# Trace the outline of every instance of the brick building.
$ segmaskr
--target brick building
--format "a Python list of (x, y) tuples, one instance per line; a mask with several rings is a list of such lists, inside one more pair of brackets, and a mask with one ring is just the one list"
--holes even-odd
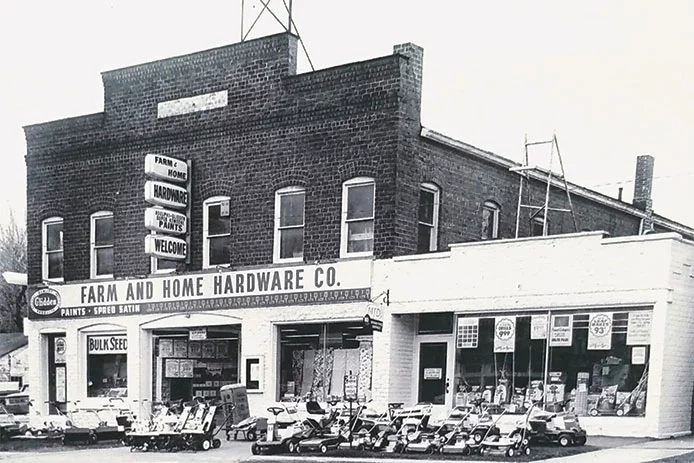
[[(300, 397), (324, 400), (341, 395), (357, 376), (357, 395), (383, 405), (389, 401), (426, 399), (443, 408), (464, 399), (456, 377), (444, 375), (440, 366), (421, 366), (426, 382), (404, 382), (396, 357), (414, 346), (423, 352), (424, 336), (436, 336), (448, 347), (431, 355), (448, 365), (458, 355), (453, 348), (461, 318), (456, 307), (433, 304), (412, 315), (392, 288), (400, 286), (390, 275), (400, 259), (445, 259), (459, 243), (482, 242), (503, 246), (516, 232), (519, 175), (508, 170), (518, 164), (422, 127), (420, 117), (423, 50), (414, 44), (395, 45), (393, 55), (296, 75), (297, 38), (282, 34), (103, 73), (104, 112), (25, 127), (27, 154), (30, 319), (27, 324), (32, 392), (41, 404), (112, 396), (157, 400), (216, 396), (221, 385), (246, 383), (255, 412), (276, 400)], [(639, 157), (635, 202), (631, 205), (575, 185), (569, 185), (580, 230), (602, 230), (614, 237), (637, 236), (645, 230), (678, 233), (691, 240), (694, 230), (652, 213), (650, 195), (654, 158)], [(549, 235), (538, 242), (576, 231), (569, 215), (550, 211), (547, 218)], [(541, 234), (542, 222), (525, 210), (518, 221), (520, 238)], [(529, 197), (542, 198), (546, 187), (540, 169), (530, 172)], [(365, 313), (383, 317), (383, 332), (374, 331), (361, 320)], [(551, 188), (552, 205), (567, 207), (565, 193), (558, 183)], [(417, 300), (437, 300), (432, 288), (420, 287)], [(522, 389), (530, 390), (530, 379), (548, 376), (529, 368)], [(516, 391), (510, 389), (495, 405), (511, 404)], [(466, 263), (492, 273), (483, 261)], [(391, 375), (371, 375), (376, 368)]]

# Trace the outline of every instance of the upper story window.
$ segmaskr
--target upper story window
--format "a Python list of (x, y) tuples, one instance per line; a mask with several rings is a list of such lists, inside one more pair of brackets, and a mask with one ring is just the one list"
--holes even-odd
[(91, 256), (91, 263), (90, 278), (99, 278), (112, 277), (114, 272), (114, 244), (113, 221), (113, 212), (102, 211), (92, 214), (91, 219), (91, 234), (90, 238)]
[(481, 239), (484, 240), (494, 239), (498, 238), (498, 230), (500, 210), (499, 205), (491, 201), (487, 201), (483, 204), (482, 211), (482, 222)]
[(432, 184), (424, 183), (420, 189), (418, 215), (418, 235), (417, 252), (422, 253), (431, 252), (437, 250), (438, 223), (439, 207), (439, 188)]
[(277, 191), (275, 198), (275, 223), (274, 246), (274, 261), (301, 261), (303, 257), (304, 219), (305, 192), (303, 188), (297, 187), (287, 187)]
[(214, 197), (206, 200), (203, 205), (203, 267), (206, 268), (217, 266), (228, 266), (230, 263), (230, 238), (231, 234), (230, 211), (230, 197)]
[(63, 269), (64, 254), (63, 253), (63, 219), (59, 217), (53, 217), (43, 221), (42, 226), (42, 277), (44, 280), (59, 281), (63, 281), (64, 276)]
[(373, 178), (355, 178), (344, 182), (343, 187), (342, 210), (341, 257), (354, 256), (363, 256), (372, 255), (374, 238), (375, 183)]
[(542, 236), (550, 234), (550, 223), (547, 219), (546, 233), (544, 233), (544, 228), (545, 220), (543, 217), (535, 216), (531, 221), (531, 236)]

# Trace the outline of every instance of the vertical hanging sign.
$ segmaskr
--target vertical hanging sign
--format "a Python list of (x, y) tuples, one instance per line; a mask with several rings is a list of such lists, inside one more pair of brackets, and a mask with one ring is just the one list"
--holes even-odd
[(495, 317), (494, 351), (496, 353), (501, 353), (514, 352), (515, 344), (515, 336), (516, 320), (514, 316)]
[(566, 347), (572, 345), (572, 340), (573, 320), (572, 315), (554, 315), (551, 319), (551, 329), (549, 345), (555, 347)]
[(587, 350), (611, 350), (612, 328), (613, 324), (612, 319), (612, 313), (591, 313), (589, 316), (589, 320)]
[(547, 339), (548, 325), (548, 315), (532, 315), (531, 318), (531, 340), (538, 340)]

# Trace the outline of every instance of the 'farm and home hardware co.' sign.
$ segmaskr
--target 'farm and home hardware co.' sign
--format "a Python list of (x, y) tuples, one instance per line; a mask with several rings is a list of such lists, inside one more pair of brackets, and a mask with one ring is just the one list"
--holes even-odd
[(30, 319), (98, 317), (134, 314), (169, 313), (192, 311), (323, 303), (363, 300), (368, 300), (370, 295), (371, 273), (371, 260), (361, 260), (322, 265), (310, 265), (228, 272), (161, 277), (29, 288), (28, 297)]

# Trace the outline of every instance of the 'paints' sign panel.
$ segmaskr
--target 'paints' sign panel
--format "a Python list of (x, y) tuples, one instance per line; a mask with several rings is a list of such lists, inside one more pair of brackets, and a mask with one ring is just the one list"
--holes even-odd
[(88, 348), (88, 354), (94, 354), (104, 355), (107, 354), (122, 354), (127, 353), (127, 335), (107, 335), (105, 336), (90, 336), (87, 338)]
[(50, 288), (28, 288), (29, 314), (30, 319), (97, 317), (133, 314), (166, 313), (257, 307), (300, 305), (354, 301), (366, 301), (370, 298), (371, 260), (355, 260), (323, 265), (310, 265), (184, 275), (138, 279), (58, 285)]
[(187, 229), (187, 218), (185, 214), (159, 208), (147, 208), (145, 211), (145, 226), (147, 229), (161, 233), (182, 234), (186, 233)]
[(145, 174), (149, 176), (167, 181), (182, 183), (185, 183), (188, 179), (188, 166), (186, 161), (181, 160), (171, 157), (153, 154), (147, 154), (145, 157)]
[(145, 184), (145, 201), (151, 204), (164, 207), (169, 207), (179, 209), (185, 209), (188, 205), (189, 199), (188, 192), (185, 188), (163, 182), (153, 181), (147, 181)]

